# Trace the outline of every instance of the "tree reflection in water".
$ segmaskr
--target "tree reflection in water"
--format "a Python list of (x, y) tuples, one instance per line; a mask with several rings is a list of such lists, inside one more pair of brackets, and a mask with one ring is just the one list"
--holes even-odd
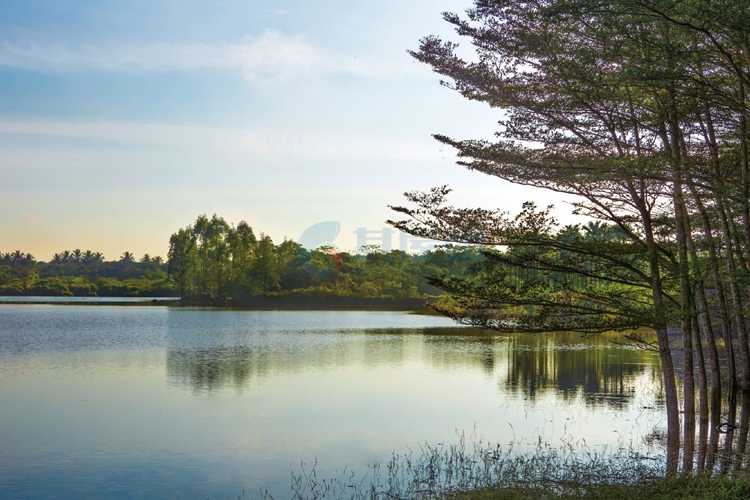
[[(504, 337), (510, 346), (508, 350), (512, 353), (507, 369), (507, 389), (520, 394), (526, 399), (533, 400), (542, 392), (553, 389), (562, 400), (569, 401), (576, 398), (579, 392), (583, 394), (585, 403), (592, 406), (605, 405), (620, 409), (634, 393), (637, 375), (648, 372), (655, 383), (659, 380), (659, 358), (653, 353), (621, 345), (623, 336), (613, 333), (582, 338), (581, 334), (560, 332), (553, 335), (519, 335)], [(657, 385), (654, 390), (661, 390)]]
[[(299, 342), (268, 343), (251, 345), (196, 347), (181, 345), (167, 351), (167, 373), (171, 384), (190, 386), (195, 393), (211, 392), (227, 388), (243, 389), (254, 378), (263, 378), (269, 372), (295, 373), (308, 368), (327, 368), (358, 364), (369, 366), (406, 363), (417, 357), (439, 369), (481, 369), (489, 376), (497, 376), (505, 394), (511, 397), (534, 401), (540, 393), (552, 391), (563, 401), (573, 403), (581, 392), (587, 405), (606, 405), (616, 408), (620, 407), (634, 394), (637, 375), (648, 373), (658, 385), (658, 357), (652, 353), (617, 344), (623, 338), (618, 334), (606, 334), (585, 338), (575, 333), (560, 333), (545, 335), (495, 335), (474, 331), (458, 335), (455, 328), (435, 328), (422, 330), (367, 330), (350, 332), (331, 341), (320, 341), (320, 334), (299, 333)], [(406, 354), (407, 344), (412, 348)]]
[[(241, 391), (247, 389), (251, 382), (278, 373), (296, 373), (310, 369), (326, 369), (354, 365), (376, 367), (385, 365), (398, 366), (417, 359), (437, 369), (481, 370), (489, 377), (496, 377), (500, 394), (507, 398), (524, 400), (533, 405), (538, 398), (552, 394), (556, 400), (567, 405), (584, 404), (593, 408), (623, 410), (633, 400), (637, 384), (645, 380), (651, 384), (657, 411), (664, 411), (658, 354), (621, 344), (623, 337), (615, 332), (585, 338), (576, 333), (559, 333), (543, 335), (501, 335), (451, 328), (432, 328), (417, 330), (362, 330), (336, 333), (333, 342), (330, 333), (297, 332), (299, 339), (248, 345), (219, 345), (195, 347), (181, 344), (167, 351), (167, 373), (170, 384), (189, 388), (197, 394), (214, 392), (229, 388)], [(715, 471), (728, 472), (748, 469), (747, 451), (750, 414), (750, 394), (712, 405), (709, 415), (700, 415), (694, 448), (668, 452), (667, 471), (677, 471), (680, 457), (683, 471)], [(647, 447), (668, 450), (666, 434), (658, 428), (643, 438)]]
[(263, 371), (266, 364), (256, 359), (257, 353), (247, 346), (224, 346), (220, 347), (168, 350), (167, 355), (167, 372), (170, 382), (180, 385), (190, 385), (195, 393), (211, 392), (226, 387), (232, 387), (241, 390), (247, 385), (252, 377), (259, 375), (258, 371)]

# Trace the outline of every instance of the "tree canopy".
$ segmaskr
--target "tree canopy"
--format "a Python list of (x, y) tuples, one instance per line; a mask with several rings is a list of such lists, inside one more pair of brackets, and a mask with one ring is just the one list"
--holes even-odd
[[(441, 83), (470, 99), (498, 109), (499, 124), (494, 141), (458, 139), (436, 134), (435, 139), (458, 150), (459, 165), (503, 180), (572, 195), (576, 213), (589, 216), (608, 229), (608, 238), (591, 228), (558, 227), (548, 211), (528, 203), (517, 217), (489, 209), (461, 209), (447, 205), (447, 186), (424, 193), (406, 193), (410, 206), (393, 208), (407, 218), (391, 222), (402, 230), (438, 240), (484, 244), (488, 267), (469, 280), (437, 279), (433, 283), (454, 295), (459, 307), (442, 311), (463, 322), (503, 330), (532, 331), (566, 329), (590, 332), (651, 326), (656, 330), (664, 377), (670, 430), (679, 429), (677, 396), (668, 325), (681, 326), (685, 415), (693, 415), (693, 377), (705, 390), (707, 365), (713, 400), (720, 400), (721, 376), (714, 331), (721, 333), (728, 350), (726, 382), (750, 390), (750, 356), (747, 319), (750, 245), (750, 177), (748, 169), (748, 102), (746, 89), (750, 81), (750, 8), (746, 1), (608, 0), (476, 0), (464, 15), (445, 13), (443, 17), (474, 50), (471, 59), (452, 41), (428, 35), (412, 55), (446, 78)], [(494, 262), (535, 274), (537, 280), (520, 285), (492, 268)], [(691, 420), (686, 416), (685, 441), (690, 440)], [(694, 371), (694, 354), (701, 362)]]

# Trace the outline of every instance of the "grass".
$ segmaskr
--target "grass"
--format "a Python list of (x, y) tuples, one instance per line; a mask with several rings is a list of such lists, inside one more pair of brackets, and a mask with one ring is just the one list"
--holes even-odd
[[(310, 499), (390, 500), (403, 499), (477, 500), (548, 499), (575, 499), (579, 498), (625, 500), (658, 499), (750, 499), (750, 474), (744, 471), (726, 475), (665, 475), (664, 459), (645, 456), (626, 448), (592, 451), (585, 446), (555, 448), (541, 442), (531, 451), (520, 453), (511, 446), (506, 449), (478, 441), (467, 444), (462, 435), (457, 444), (445, 446), (424, 446), (413, 452), (394, 454), (389, 461), (371, 466), (367, 472), (359, 474), (346, 469), (334, 477), (320, 477), (316, 462), (311, 465), (301, 464), (300, 471), (292, 474), (291, 495), (295, 500)], [(267, 491), (260, 495), (267, 500), (275, 497)]]
[(733, 477), (723, 476), (693, 476), (687, 477), (679, 475), (665, 478), (646, 480), (641, 483), (626, 486), (608, 484), (592, 486), (576, 484), (572, 486), (572, 492), (565, 488), (555, 493), (551, 493), (544, 488), (531, 486), (523, 488), (503, 487), (495, 487), (456, 493), (447, 495), (443, 498), (454, 500), (512, 500), (519, 499), (542, 500), (548, 499), (563, 500), (583, 498), (595, 500), (631, 500), (654, 499), (682, 499), (731, 500), (750, 499), (750, 475), (744, 473)]

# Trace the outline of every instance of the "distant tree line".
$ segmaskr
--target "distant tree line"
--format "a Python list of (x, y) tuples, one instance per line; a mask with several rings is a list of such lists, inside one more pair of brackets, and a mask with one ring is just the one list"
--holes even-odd
[(177, 294), (175, 286), (167, 277), (167, 266), (160, 256), (152, 257), (146, 253), (137, 263), (132, 252), (124, 252), (118, 261), (105, 261), (102, 253), (77, 249), (71, 251), (67, 250), (53, 255), (49, 262), (37, 262), (33, 255), (19, 251), (4, 253), (0, 252), (0, 295), (85, 296), (168, 296)]
[[(446, 245), (418, 255), (412, 255), (400, 250), (385, 251), (373, 246), (362, 249), (362, 253), (341, 252), (331, 246), (309, 251), (288, 238), (276, 245), (265, 233), (258, 234), (244, 221), (232, 226), (221, 217), (200, 215), (192, 225), (179, 230), (170, 237), (168, 260), (146, 254), (138, 259), (130, 252), (124, 252), (118, 260), (106, 261), (102, 252), (75, 250), (55, 253), (48, 262), (38, 262), (32, 255), (18, 251), (0, 254), (0, 295), (81, 296), (176, 296), (190, 302), (215, 305), (240, 304), (252, 297), (344, 298), (415, 299), (441, 294), (427, 282), (432, 278), (469, 276), (484, 261), (481, 251), (471, 246)], [(519, 279), (526, 277), (517, 273)]]

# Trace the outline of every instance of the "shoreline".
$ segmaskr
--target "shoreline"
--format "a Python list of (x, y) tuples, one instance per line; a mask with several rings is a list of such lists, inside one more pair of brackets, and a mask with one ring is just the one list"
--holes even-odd
[(429, 314), (433, 312), (428, 308), (429, 298), (377, 298), (355, 297), (300, 297), (278, 296), (260, 296), (231, 300), (211, 300), (181, 299), (177, 297), (77, 297), (42, 296), (14, 296), (10, 301), (0, 297), (0, 305), (77, 305), (153, 306), (186, 307), (245, 310), (291, 310), (312, 311), (316, 310), (327, 311), (408, 311)]

